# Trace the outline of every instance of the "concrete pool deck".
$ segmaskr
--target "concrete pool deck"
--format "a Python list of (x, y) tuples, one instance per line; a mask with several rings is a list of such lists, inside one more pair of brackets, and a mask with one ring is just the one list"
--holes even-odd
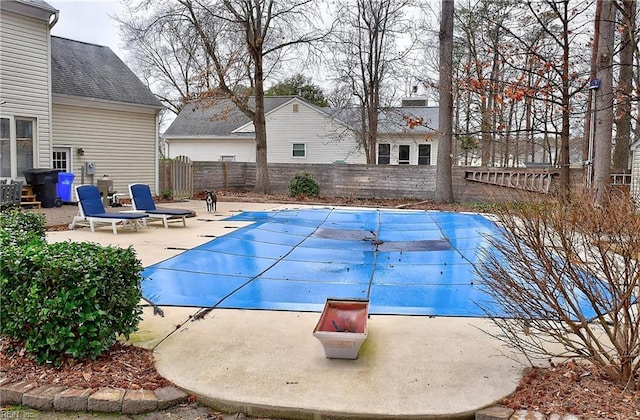
[[(492, 405), (515, 390), (524, 366), (502, 354), (502, 344), (482, 331), (494, 329), (487, 319), (419, 316), (372, 315), (369, 321), (369, 334), (356, 360), (326, 359), (320, 342), (311, 335), (320, 313), (218, 309), (208, 312), (202, 319), (191, 320), (200, 308), (161, 307), (165, 316), (155, 315), (152, 307), (145, 307), (139, 330), (131, 338), (132, 343), (154, 350), (158, 371), (182, 389), (197, 396), (202, 403), (223, 411), (243, 411), (250, 415), (317, 419), (324, 418), (472, 418), (476, 411)], [(176, 224), (166, 229), (156, 222), (136, 232), (121, 228), (115, 236), (107, 226), (92, 233), (87, 227), (70, 231), (48, 232), (48, 241), (89, 241), (104, 245), (133, 246), (145, 267), (157, 263), (249, 223), (223, 220), (237, 212), (299, 207), (279, 204), (219, 202), (216, 213), (207, 213), (203, 201), (172, 203), (165, 207), (193, 209), (198, 215), (187, 220), (187, 227)]]

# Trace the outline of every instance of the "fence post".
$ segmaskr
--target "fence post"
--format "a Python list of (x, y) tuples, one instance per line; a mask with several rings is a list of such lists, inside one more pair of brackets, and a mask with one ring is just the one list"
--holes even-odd
[(170, 183), (173, 194), (173, 198), (178, 199), (190, 199), (193, 195), (193, 182), (192, 161), (186, 156), (179, 156), (172, 160), (171, 159), (170, 168)]

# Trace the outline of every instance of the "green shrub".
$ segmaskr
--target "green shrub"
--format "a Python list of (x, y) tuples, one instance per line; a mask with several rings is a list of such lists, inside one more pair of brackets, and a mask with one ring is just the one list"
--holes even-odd
[(308, 173), (298, 172), (289, 182), (288, 187), (290, 196), (294, 197), (298, 196), (317, 197), (319, 196), (319, 192), (320, 190), (318, 182), (314, 179), (312, 175)]
[(26, 351), (31, 353), (37, 361), (58, 364), (66, 357), (78, 359), (93, 359), (112, 346), (120, 334), (127, 336), (135, 330), (140, 320), (142, 310), (137, 306), (141, 297), (140, 284), (142, 267), (132, 248), (102, 247), (97, 244), (65, 242), (50, 244), (43, 242), (1, 247), (0, 254), (2, 265), (0, 269), (0, 332), (25, 342)]
[(12, 210), (0, 213), (0, 245), (2, 248), (13, 245), (18, 246), (26, 245), (33, 242), (43, 242), (45, 238), (45, 223), (46, 219), (44, 215), (39, 213), (22, 211), (19, 209), (10, 209)]

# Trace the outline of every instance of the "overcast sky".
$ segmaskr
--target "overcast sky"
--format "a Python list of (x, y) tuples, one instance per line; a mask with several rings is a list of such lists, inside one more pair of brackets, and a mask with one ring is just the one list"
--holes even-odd
[(111, 19), (109, 15), (121, 14), (123, 7), (118, 0), (45, 0), (49, 4), (60, 11), (58, 21), (52, 30), (52, 35), (58, 36), (84, 42), (110, 47), (120, 58), (124, 60), (124, 55), (120, 45), (117, 23)]

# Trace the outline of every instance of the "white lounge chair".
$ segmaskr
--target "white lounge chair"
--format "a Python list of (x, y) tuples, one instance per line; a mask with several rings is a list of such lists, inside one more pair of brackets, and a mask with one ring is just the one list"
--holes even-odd
[(160, 208), (156, 207), (149, 185), (137, 183), (137, 184), (129, 184), (129, 191), (133, 208), (134, 210), (143, 211), (151, 218), (157, 218), (162, 220), (165, 228), (168, 228), (168, 223), (174, 221), (179, 222), (181, 219), (184, 227), (186, 227), (186, 217), (192, 215), (192, 211), (188, 210), (178, 209)]
[(88, 222), (92, 232), (94, 233), (96, 225), (105, 224), (111, 225), (114, 234), (117, 234), (117, 225), (125, 226), (130, 225), (133, 229), (137, 230), (139, 223), (143, 221), (150, 216), (142, 212), (106, 212), (97, 186), (88, 184), (89, 185), (80, 185), (75, 188), (78, 200), (79, 215), (74, 217), (73, 221), (69, 227), (72, 229), (80, 222), (84, 221)]

